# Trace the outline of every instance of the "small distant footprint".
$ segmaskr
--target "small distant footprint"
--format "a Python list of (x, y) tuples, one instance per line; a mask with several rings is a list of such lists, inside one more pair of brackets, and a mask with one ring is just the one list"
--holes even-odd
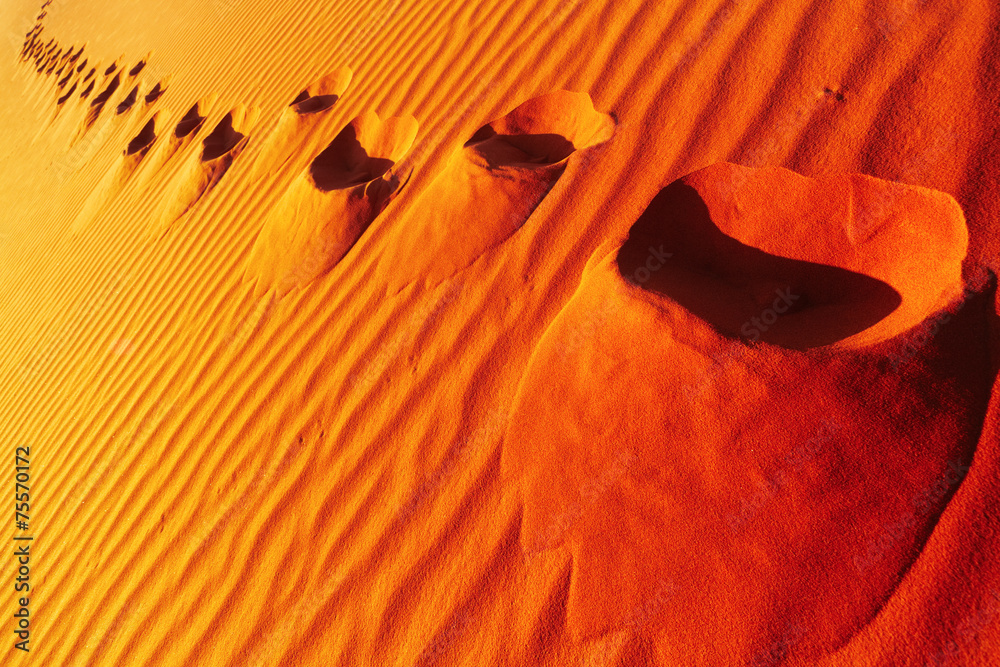
[(116, 110), (116, 115), (120, 115), (130, 110), (137, 100), (139, 92), (139, 86), (136, 84), (117, 107)]
[(57, 99), (57, 106), (61, 106), (65, 104), (68, 99), (74, 94), (77, 88), (77, 84), (73, 83), (72, 85), (66, 93)]
[(105, 171), (101, 179), (91, 190), (83, 206), (75, 218), (71, 228), (72, 235), (78, 233), (87, 227), (106, 203), (115, 198), (131, 178), (152, 148), (157, 138), (156, 125), (161, 111), (156, 111), (127, 145), (110, 168)]
[(573, 154), (609, 140), (615, 130), (611, 116), (597, 111), (587, 93), (558, 91), (532, 99), (477, 131), (464, 147), (452, 156), (444, 170), (407, 209), (398, 222), (399, 237), (388, 248), (382, 260), (383, 274), (390, 279), (390, 291), (394, 292), (415, 281), (424, 280), (432, 286), (467, 267), (488, 250), (501, 244), (522, 226), (564, 171)]
[(163, 81), (157, 82), (145, 97), (144, 100), (145, 105), (149, 106), (157, 101), (164, 93), (168, 84), (168, 80), (164, 79)]
[(114, 76), (108, 83), (104, 90), (93, 99), (90, 104), (90, 108), (87, 112), (83, 129), (84, 132), (94, 124), (108, 102), (120, 86), (121, 80), (120, 72)]
[(288, 168), (297, 169), (299, 165), (288, 162), (298, 157), (311, 155), (318, 146), (319, 136), (314, 136), (313, 132), (326, 111), (336, 103), (349, 87), (354, 73), (348, 68), (341, 67), (314, 82), (301, 91), (281, 112), (271, 127), (264, 132), (265, 136), (252, 160), (250, 180), (256, 182), (267, 175)]
[(129, 70), (128, 74), (129, 78), (137, 76), (144, 68), (146, 64), (148, 57), (139, 61), (134, 67)]
[(138, 157), (139, 160), (146, 154), (157, 137), (155, 129), (157, 119), (159, 112), (157, 111), (143, 127), (137, 135), (130, 141), (125, 150), (125, 155), (131, 157)]
[(302, 286), (329, 271), (350, 249), (388, 202), (397, 185), (394, 179), (385, 177), (386, 172), (408, 151), (416, 135), (418, 122), (412, 117), (394, 117), (381, 120), (370, 111), (353, 120), (337, 136), (294, 180), (278, 202), (269, 212), (251, 253), (246, 274), (247, 278), (256, 281), (255, 294), (259, 296), (273, 289), (279, 297), (296, 287)]
[[(186, 156), (184, 163), (173, 176), (166, 190), (168, 198), (154, 232), (157, 236), (164, 231), (218, 184), (247, 143), (246, 133), (256, 124), (259, 111), (240, 104), (221, 119), (212, 131), (203, 141), (200, 153)], [(201, 122), (192, 123), (189, 132), (196, 129)]]

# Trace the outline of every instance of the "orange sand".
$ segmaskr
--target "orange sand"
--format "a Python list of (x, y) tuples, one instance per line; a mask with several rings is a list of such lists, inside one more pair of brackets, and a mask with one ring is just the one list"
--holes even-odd
[(158, 3), (12, 0), (0, 7), (0, 207), (0, 440), (10, 457), (3, 494), (14, 490), (14, 448), (31, 447), (31, 652), (15, 649), (16, 559), (2, 560), (4, 664), (67, 665), (974, 665), (1000, 665), (1000, 309), (994, 273), (1000, 269), (1000, 9), (990, 0), (505, 2), (182, 0)]

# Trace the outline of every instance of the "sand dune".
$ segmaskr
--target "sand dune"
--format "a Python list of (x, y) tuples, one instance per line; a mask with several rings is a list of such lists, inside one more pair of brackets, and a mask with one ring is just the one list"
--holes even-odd
[(1000, 226), (998, 10), (990, 1), (743, 0), (478, 2), (175, 0), (168, 4), (13, 1), (0, 6), (0, 173), (0, 442), (30, 449), (30, 527), (10, 533), (31, 536), (29, 652), (17, 649), (18, 562), (4, 559), (5, 664), (80, 665), (951, 665), (1000, 665), (1000, 380)]

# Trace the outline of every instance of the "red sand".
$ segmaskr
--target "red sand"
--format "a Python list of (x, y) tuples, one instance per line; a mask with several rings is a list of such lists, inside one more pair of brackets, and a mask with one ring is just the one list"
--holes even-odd
[(29, 3), (3, 3), (0, 108), (0, 443), (31, 448), (30, 652), (15, 648), (16, 560), (3, 559), (5, 665), (829, 665), (1000, 665), (1000, 308), (994, 274), (1000, 267), (1000, 9), (990, 0), (754, 0), (469, 2), (204, 0)]

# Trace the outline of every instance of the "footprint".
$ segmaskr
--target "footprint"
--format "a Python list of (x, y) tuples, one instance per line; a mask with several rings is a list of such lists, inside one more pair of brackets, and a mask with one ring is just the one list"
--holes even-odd
[[(148, 189), (151, 183), (157, 183), (156, 191), (159, 195), (168, 196), (184, 177), (185, 171), (189, 178), (192, 171), (191, 163), (197, 160), (198, 154), (188, 155), (185, 159), (172, 162), (172, 158), (193, 141), (204, 124), (207, 115), (215, 100), (215, 96), (210, 96), (193, 104), (162, 141), (156, 144), (155, 151), (151, 145), (147, 146), (141, 137), (148, 137), (151, 130), (155, 135), (155, 126), (143, 128), (133, 141), (135, 147), (146, 147), (150, 154), (142, 159), (143, 169), (129, 178), (134, 179), (136, 188), (140, 190)], [(169, 111), (161, 108), (153, 117), (157, 125), (170, 116)], [(161, 230), (159, 219), (153, 229)]]
[(161, 111), (156, 111), (129, 142), (117, 157), (115, 162), (106, 170), (98, 183), (92, 187), (84, 204), (74, 219), (70, 229), (71, 235), (75, 235), (87, 228), (105, 206), (119, 194), (145, 159), (157, 139), (156, 127)]
[(57, 106), (61, 107), (75, 92), (77, 88), (77, 84), (73, 83), (69, 90), (62, 96), (57, 99)]
[[(161, 215), (154, 229), (154, 234), (159, 236), (176, 220), (183, 215), (218, 184), (247, 143), (246, 133), (256, 124), (259, 110), (249, 109), (241, 104), (224, 116), (203, 141), (200, 153), (189, 155), (175, 174), (166, 190), (169, 198), (163, 207)], [(190, 131), (197, 129), (196, 123)], [(175, 139), (185, 139), (175, 135)]]
[[(811, 631), (788, 650), (790, 662), (808, 664), (861, 629), (878, 611), (920, 551), (972, 458), (992, 384), (985, 342), (992, 288), (963, 294), (961, 269), (968, 236), (960, 207), (945, 194), (856, 175), (809, 179), (781, 169), (715, 165), (672, 183), (657, 195), (627, 236), (601, 246), (585, 269), (579, 287), (539, 340), (519, 387), (502, 455), (501, 475), (521, 488), (524, 510), (520, 544), (529, 552), (564, 546), (574, 558), (566, 621), (574, 637), (593, 637), (641, 620), (679, 655), (700, 654), (706, 664), (751, 664), (795, 622)], [(914, 331), (945, 318), (913, 349)], [(651, 606), (660, 583), (667, 583), (670, 596)], [(759, 334), (744, 336), (742, 318)]]
[(134, 67), (129, 70), (128, 75), (129, 78), (132, 78), (138, 75), (144, 68), (146, 64), (148, 57), (139, 61)]
[(91, 102), (82, 129), (83, 134), (94, 124), (108, 102), (120, 86), (121, 80), (120, 72), (114, 76), (109, 82), (103, 91), (94, 98)]
[(381, 262), (383, 274), (390, 277), (390, 291), (394, 293), (413, 281), (424, 280), (430, 287), (466, 268), (487, 251), (501, 244), (520, 228), (559, 178), (573, 155), (608, 140), (615, 130), (611, 116), (596, 111), (587, 93), (558, 91), (532, 99), (477, 131), (464, 147), (453, 155), (444, 169), (402, 215), (398, 228), (405, 237), (388, 246)]
[(189, 109), (178, 123), (173, 134), (176, 140), (184, 140), (198, 130), (203, 124), (207, 116), (202, 114), (202, 109), (206, 106), (205, 102), (198, 101)]
[(133, 139), (129, 143), (126, 148), (124, 154), (128, 157), (133, 157), (136, 165), (144, 157), (157, 137), (155, 129), (159, 112), (156, 112)]
[(116, 108), (116, 115), (120, 115), (130, 110), (137, 100), (139, 92), (139, 87), (137, 83), (128, 94)]
[(162, 96), (169, 84), (169, 76), (156, 83), (150, 91), (144, 98), (144, 102), (146, 106), (152, 105), (154, 103)]
[(265, 139), (260, 143), (260, 148), (252, 158), (250, 181), (255, 183), (270, 174), (291, 169), (297, 172), (304, 162), (295, 159), (313, 155), (320, 146), (322, 133), (316, 132), (318, 123), (325, 118), (323, 112), (330, 109), (349, 87), (353, 74), (349, 68), (341, 67), (314, 82), (300, 92), (281, 112), (274, 123), (265, 133)]
[(255, 295), (259, 296), (273, 289), (279, 298), (294, 288), (305, 285), (330, 270), (350, 249), (388, 202), (397, 185), (394, 179), (385, 177), (387, 171), (409, 150), (417, 131), (417, 121), (411, 117), (394, 117), (381, 121), (375, 113), (369, 112), (354, 119), (294, 180), (267, 216), (249, 258), (246, 279), (256, 280)]
[[(632, 230), (617, 259), (622, 273), (635, 283), (666, 296), (711, 325), (718, 332), (733, 339), (745, 338), (799, 350), (828, 345), (864, 344), (889, 322), (884, 321), (901, 303), (901, 295), (886, 282), (864, 274), (823, 263), (788, 258), (806, 249), (810, 240), (795, 233), (809, 226), (786, 230), (783, 240), (780, 256), (743, 243), (718, 228), (697, 189), (681, 179), (659, 192)], [(849, 248), (831, 247), (828, 253), (814, 258), (836, 263), (836, 253), (848, 254)], [(734, 230), (728, 232), (745, 231), (748, 239), (757, 240), (752, 229)], [(747, 216), (746, 225), (758, 224), (760, 220)], [(765, 323), (755, 318), (770, 310)], [(924, 310), (920, 319), (930, 314)]]

